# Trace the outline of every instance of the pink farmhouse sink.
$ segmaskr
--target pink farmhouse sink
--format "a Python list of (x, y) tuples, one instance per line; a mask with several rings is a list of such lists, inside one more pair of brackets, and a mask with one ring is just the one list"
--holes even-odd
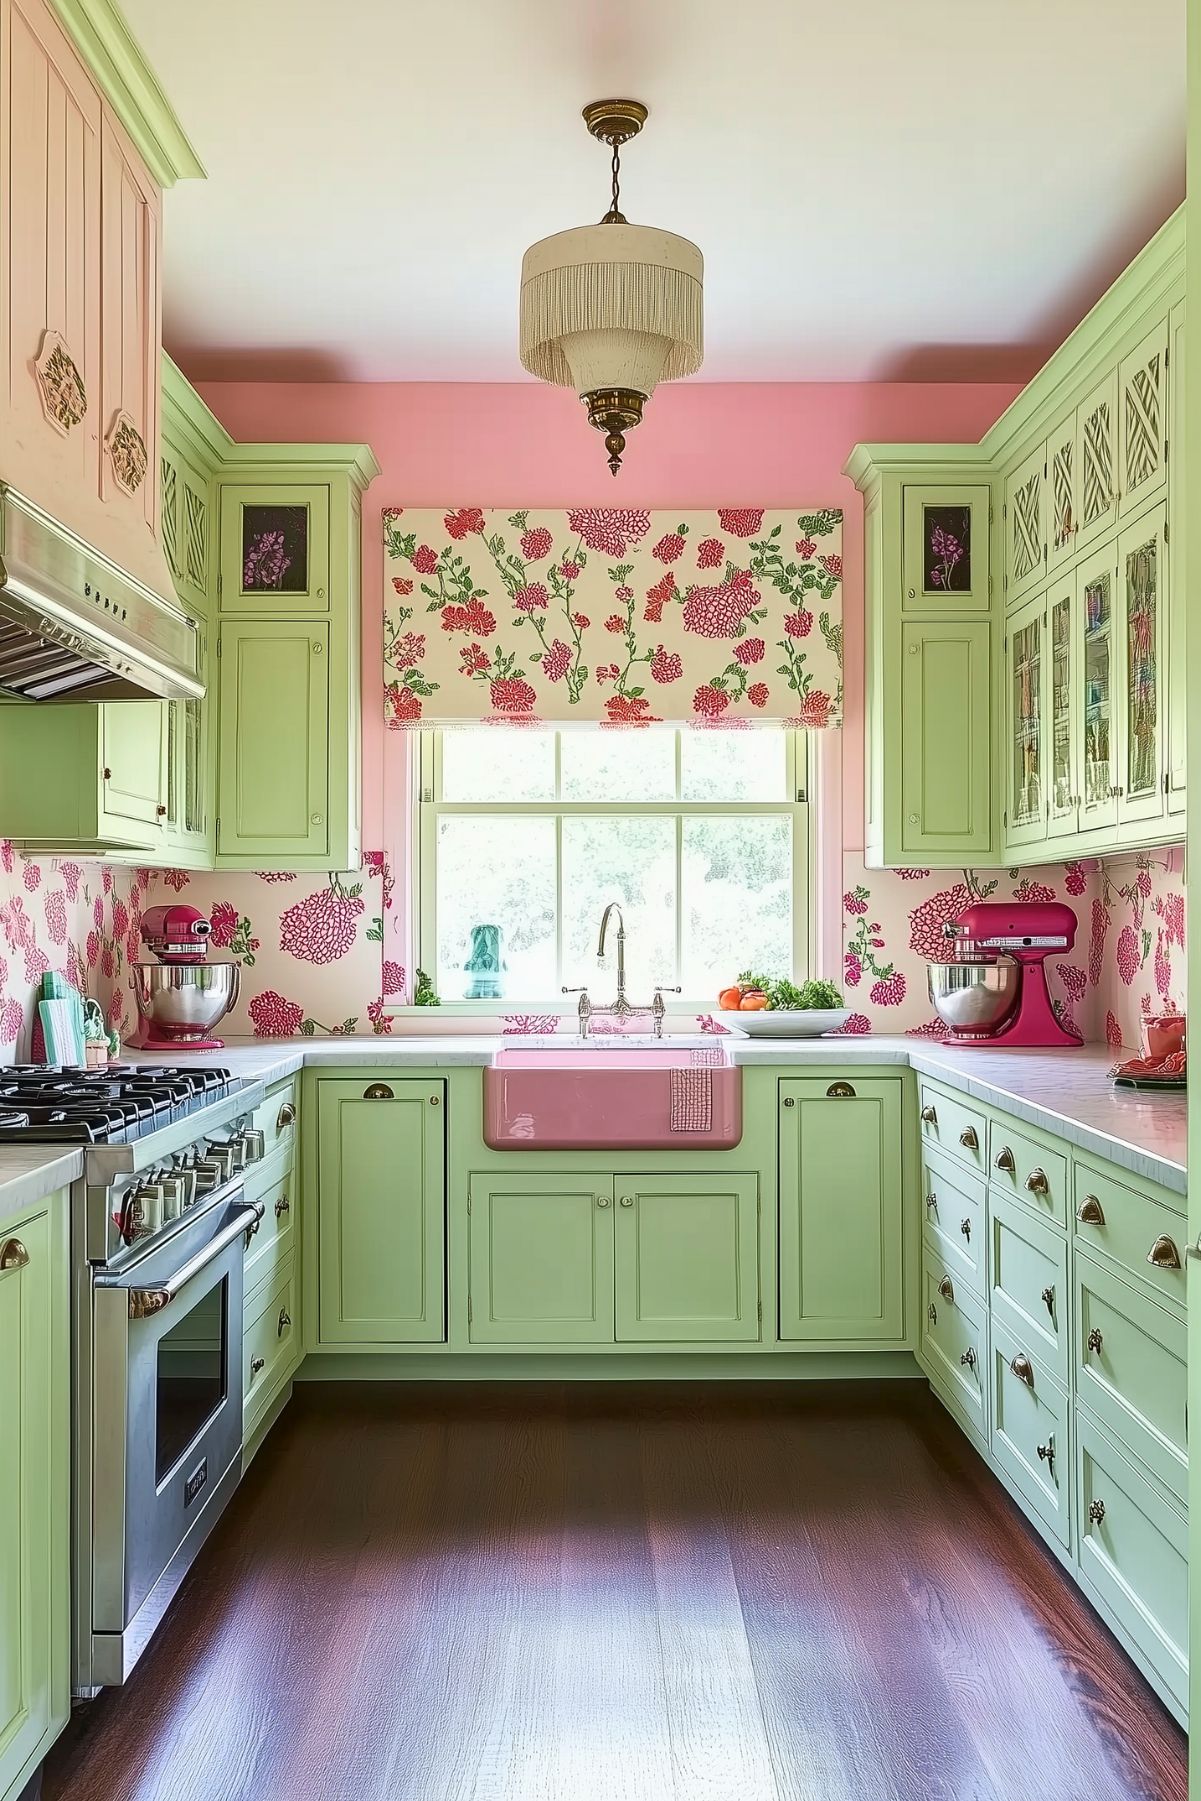
[(601, 1040), (590, 1043), (522, 1045), (498, 1049), (484, 1073), (484, 1139), (492, 1149), (644, 1149), (731, 1148), (741, 1140), (741, 1070), (731, 1065), (726, 1049), (719, 1045), (677, 1045), (669, 1041), (632, 1044)]

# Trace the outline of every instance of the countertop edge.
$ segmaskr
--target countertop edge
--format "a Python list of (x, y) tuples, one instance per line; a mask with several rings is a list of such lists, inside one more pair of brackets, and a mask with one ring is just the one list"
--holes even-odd
[(0, 1147), (0, 1217), (11, 1217), (59, 1190), (66, 1188), (83, 1172), (83, 1156), (79, 1148), (62, 1146), (10, 1145)]

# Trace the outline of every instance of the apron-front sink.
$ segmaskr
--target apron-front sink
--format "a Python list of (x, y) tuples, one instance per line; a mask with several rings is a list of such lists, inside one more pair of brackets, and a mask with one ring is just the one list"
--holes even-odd
[(484, 1139), (492, 1149), (643, 1149), (732, 1148), (741, 1140), (741, 1071), (732, 1065), (724, 1045), (688, 1036), (662, 1040), (598, 1036), (588, 1040), (530, 1042), (498, 1049), (484, 1073)]

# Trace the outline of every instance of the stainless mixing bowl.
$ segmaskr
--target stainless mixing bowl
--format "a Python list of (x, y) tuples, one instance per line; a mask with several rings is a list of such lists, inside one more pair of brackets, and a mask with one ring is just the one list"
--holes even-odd
[(165, 964), (157, 961), (144, 961), (131, 964), (131, 979), (140, 1016), (160, 1032), (179, 1039), (207, 1037), (231, 1009), (238, 997), (240, 970), (236, 963)]
[(1004, 1024), (1016, 1007), (1021, 981), (1020, 964), (1013, 958), (1000, 958), (995, 961), (932, 963), (928, 966), (928, 982), (930, 999), (940, 1019), (954, 1031), (966, 1034), (982, 1035), (991, 1033)]

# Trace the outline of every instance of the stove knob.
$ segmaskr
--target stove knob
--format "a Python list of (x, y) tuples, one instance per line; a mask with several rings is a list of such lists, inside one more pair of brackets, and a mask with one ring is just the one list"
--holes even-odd
[(224, 1167), (222, 1162), (215, 1157), (205, 1157), (196, 1166), (195, 1173), (197, 1193), (203, 1195), (213, 1191), (228, 1179), (228, 1172)]
[(238, 1166), (238, 1152), (234, 1142), (225, 1142), (211, 1145), (205, 1162), (215, 1162), (222, 1172), (222, 1180), (228, 1180)]
[(163, 1177), (159, 1185), (162, 1195), (162, 1214), (165, 1223), (177, 1219), (185, 1208), (185, 1185), (181, 1176), (175, 1172)]
[(247, 1128), (240, 1133), (239, 1138), (242, 1154), (242, 1167), (261, 1161), (265, 1153), (265, 1134), (261, 1129)]

